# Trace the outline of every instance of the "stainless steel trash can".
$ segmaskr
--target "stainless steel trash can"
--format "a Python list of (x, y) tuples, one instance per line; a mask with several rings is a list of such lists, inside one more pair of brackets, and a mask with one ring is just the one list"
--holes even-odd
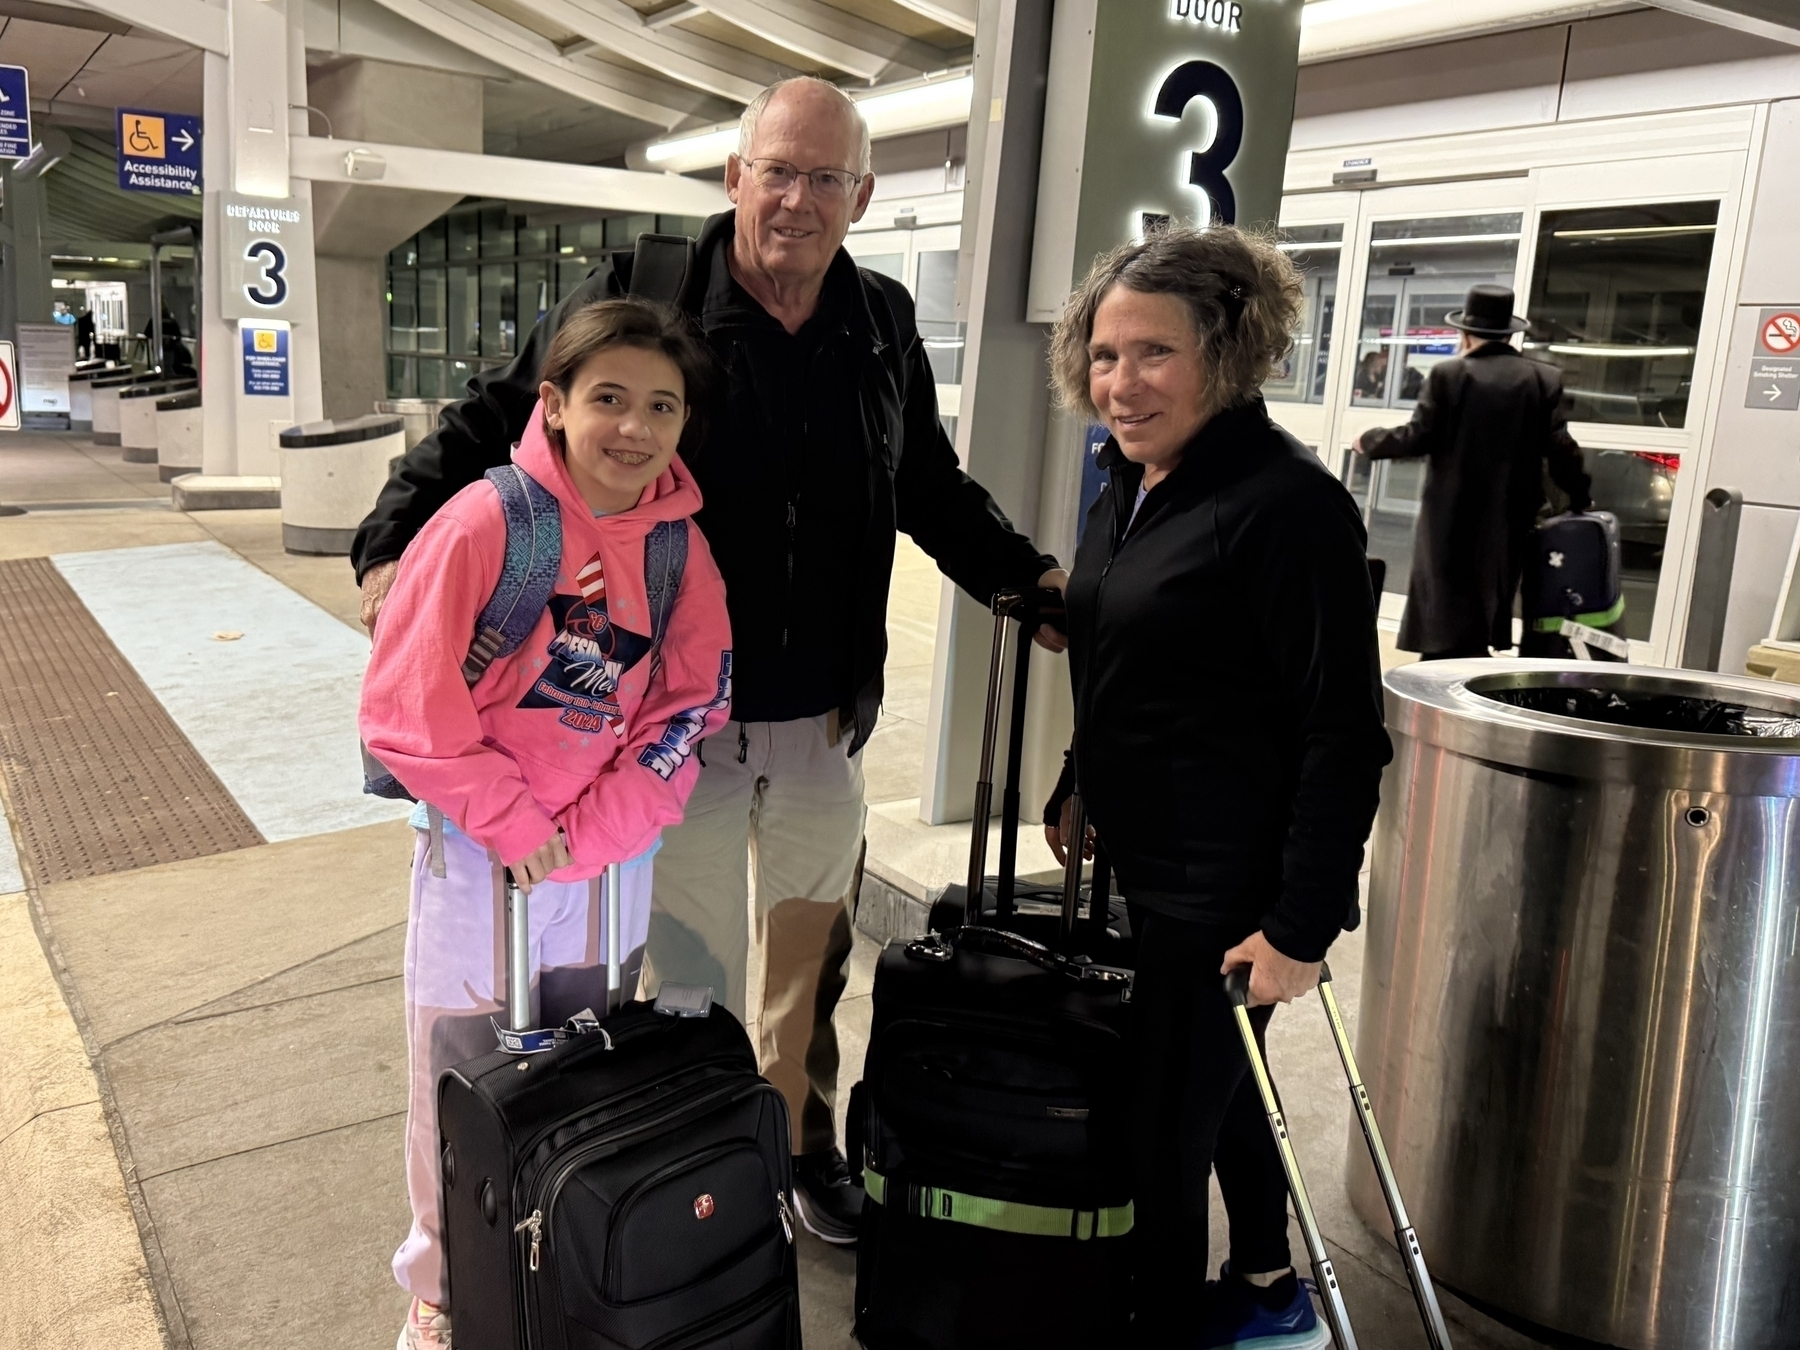
[(377, 401), (374, 406), (376, 414), (399, 416), (403, 422), (405, 447), (408, 451), (436, 427), (440, 412), (457, 400), (441, 398), (403, 398)]
[[(1800, 716), (1800, 689), (1748, 678), (1571, 661), (1422, 662), (1387, 675), (1387, 722), (1396, 742), (1374, 838), (1357, 1050), (1432, 1272), (1453, 1288), (1539, 1325), (1632, 1350), (1789, 1350), (1800, 1343)], [(1360, 1139), (1350, 1141), (1352, 1203), (1377, 1231), (1389, 1223)]]

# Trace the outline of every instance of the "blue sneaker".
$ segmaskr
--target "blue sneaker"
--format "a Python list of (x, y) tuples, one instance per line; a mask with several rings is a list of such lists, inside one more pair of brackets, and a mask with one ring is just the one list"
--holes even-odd
[(1203, 1350), (1330, 1350), (1330, 1332), (1318, 1319), (1305, 1284), (1297, 1280), (1295, 1291), (1287, 1306), (1273, 1311), (1258, 1301), (1247, 1284), (1231, 1273), (1228, 1262), (1221, 1270), (1220, 1279), (1206, 1284), (1202, 1325), (1195, 1345)]

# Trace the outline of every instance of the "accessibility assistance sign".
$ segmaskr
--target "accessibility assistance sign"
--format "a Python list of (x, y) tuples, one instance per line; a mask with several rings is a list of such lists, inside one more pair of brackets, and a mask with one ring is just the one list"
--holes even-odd
[(289, 333), (286, 327), (259, 326), (246, 323), (241, 326), (243, 363), (243, 391), (245, 395), (287, 397), (290, 392), (289, 365)]
[(32, 138), (29, 105), (29, 78), (25, 67), (0, 64), (0, 158), (17, 160), (25, 158), (30, 154)]
[(123, 108), (118, 110), (118, 179), (121, 190), (197, 196), (202, 194), (202, 118), (183, 114)]

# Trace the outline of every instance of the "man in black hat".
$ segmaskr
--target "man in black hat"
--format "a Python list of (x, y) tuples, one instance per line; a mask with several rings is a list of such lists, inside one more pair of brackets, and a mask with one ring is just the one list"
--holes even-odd
[(1468, 291), (1463, 309), (1448, 314), (1445, 321), (1463, 332), (1458, 355), (1432, 366), (1408, 426), (1362, 433), (1354, 448), (1371, 459), (1428, 458), (1415, 539), (1408, 598), (1396, 646), (1429, 659), (1482, 656), (1511, 646), (1514, 602), (1532, 531), (1545, 498), (1544, 468), (1578, 511), (1591, 506), (1590, 485), (1579, 447), (1568, 432), (1560, 370), (1525, 357), (1511, 346), (1511, 337), (1529, 325), (1513, 314), (1513, 290), (1500, 285), (1476, 285)]

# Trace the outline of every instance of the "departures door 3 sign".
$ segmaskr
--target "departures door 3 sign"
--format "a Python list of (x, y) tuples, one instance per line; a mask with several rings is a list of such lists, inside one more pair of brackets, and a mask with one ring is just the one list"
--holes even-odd
[(1302, 0), (1059, 0), (1055, 11), (1027, 318), (1053, 321), (1072, 287), (1099, 254), (1168, 223), (1270, 225), (1277, 221), (1295, 98)]
[(289, 305), (295, 294), (294, 266), (310, 256), (310, 249), (296, 248), (297, 241), (308, 240), (311, 227), (304, 201), (295, 198), (279, 199), (222, 194), (220, 267), (222, 271), (220, 301), (222, 318), (243, 320), (290, 318)]

